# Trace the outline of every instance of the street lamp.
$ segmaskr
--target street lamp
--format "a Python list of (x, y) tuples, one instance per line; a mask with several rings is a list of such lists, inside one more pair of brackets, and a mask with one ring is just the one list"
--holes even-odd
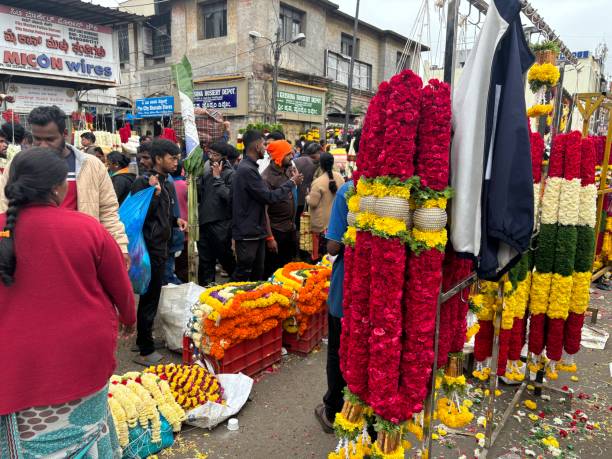
[(290, 40), (282, 43), (280, 39), (281, 35), (280, 25), (277, 29), (275, 36), (275, 40), (262, 36), (262, 34), (256, 31), (249, 31), (249, 37), (254, 41), (258, 39), (263, 39), (268, 41), (273, 48), (274, 60), (273, 72), (272, 91), (272, 122), (277, 123), (277, 103), (278, 81), (279, 65), (282, 48), (290, 44), (297, 44), (306, 39), (306, 35), (301, 32), (296, 35)]

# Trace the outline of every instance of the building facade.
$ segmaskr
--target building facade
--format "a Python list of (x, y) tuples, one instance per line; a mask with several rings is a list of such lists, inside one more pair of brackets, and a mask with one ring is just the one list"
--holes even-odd
[[(122, 4), (123, 10), (148, 16), (143, 23), (126, 26), (119, 44), (123, 81), (118, 94), (132, 101), (141, 98), (175, 95), (169, 66), (186, 55), (192, 64), (196, 91), (196, 103), (220, 110), (232, 123), (233, 133), (249, 123), (270, 121), (272, 110), (272, 80), (273, 68), (272, 41), (276, 41), (277, 33), (283, 46), (279, 63), (279, 82), (277, 98), (278, 118), (290, 139), (314, 126), (319, 128), (344, 119), (352, 39), (353, 17), (338, 10), (337, 5), (326, 0), (175, 0), (146, 5), (140, 0), (131, 0)], [(351, 118), (354, 122), (364, 113), (379, 84), (393, 75), (408, 39), (397, 33), (381, 29), (360, 21), (355, 59)], [(408, 56), (405, 66), (418, 65), (418, 57)], [(289, 43), (300, 34), (305, 34), (305, 40), (294, 44)]]

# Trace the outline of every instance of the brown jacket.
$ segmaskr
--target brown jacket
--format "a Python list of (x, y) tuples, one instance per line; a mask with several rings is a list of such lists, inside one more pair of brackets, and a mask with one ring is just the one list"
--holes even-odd
[[(323, 174), (312, 182), (311, 190), (306, 200), (310, 208), (311, 224), (311, 231), (315, 233), (321, 233), (327, 229), (329, 222), (332, 206), (335, 196), (329, 189), (329, 178), (327, 174)], [(338, 189), (344, 184), (344, 179), (340, 173), (333, 171), (333, 175)]]
[[(67, 146), (75, 153), (76, 166), (78, 210), (95, 218), (103, 225), (119, 245), (123, 253), (127, 253), (128, 240), (123, 225), (118, 216), (118, 203), (111, 179), (105, 166), (94, 156), (83, 153), (70, 145)], [(4, 213), (9, 205), (4, 194), (4, 190), (8, 177), (9, 167), (8, 163), (5, 171), (0, 177), (0, 213)]]

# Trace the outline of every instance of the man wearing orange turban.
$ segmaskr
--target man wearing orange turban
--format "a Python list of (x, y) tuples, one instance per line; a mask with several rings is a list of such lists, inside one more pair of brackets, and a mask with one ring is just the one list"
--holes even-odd
[[(267, 278), (273, 274), (275, 270), (294, 260), (297, 245), (296, 230), (294, 221), (296, 211), (297, 193), (295, 189), (285, 195), (284, 199), (268, 206), (267, 211), (271, 233), (268, 239), (264, 273)], [(271, 161), (269, 165), (262, 174), (262, 178), (268, 185), (271, 190), (279, 188), (290, 176), (290, 171), (292, 167), (293, 149), (290, 143), (285, 140), (277, 140), (270, 143), (267, 148)]]

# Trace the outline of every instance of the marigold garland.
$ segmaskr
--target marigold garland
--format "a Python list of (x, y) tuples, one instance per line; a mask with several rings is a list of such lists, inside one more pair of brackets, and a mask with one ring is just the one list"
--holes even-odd
[(185, 409), (191, 409), (209, 402), (223, 403), (222, 393), (222, 389), (216, 377), (203, 368), (198, 365), (181, 365), (170, 364), (153, 366), (146, 369), (145, 373), (155, 374), (164, 380), (168, 382), (169, 386), (176, 401)]
[(548, 63), (542, 64), (534, 64), (530, 69), (528, 73), (528, 80), (532, 91), (535, 92), (543, 86), (552, 87), (556, 85), (560, 77), (560, 71), (555, 65)]
[(532, 106), (527, 110), (527, 117), (535, 117), (546, 116), (553, 112), (553, 104), (536, 104)]

